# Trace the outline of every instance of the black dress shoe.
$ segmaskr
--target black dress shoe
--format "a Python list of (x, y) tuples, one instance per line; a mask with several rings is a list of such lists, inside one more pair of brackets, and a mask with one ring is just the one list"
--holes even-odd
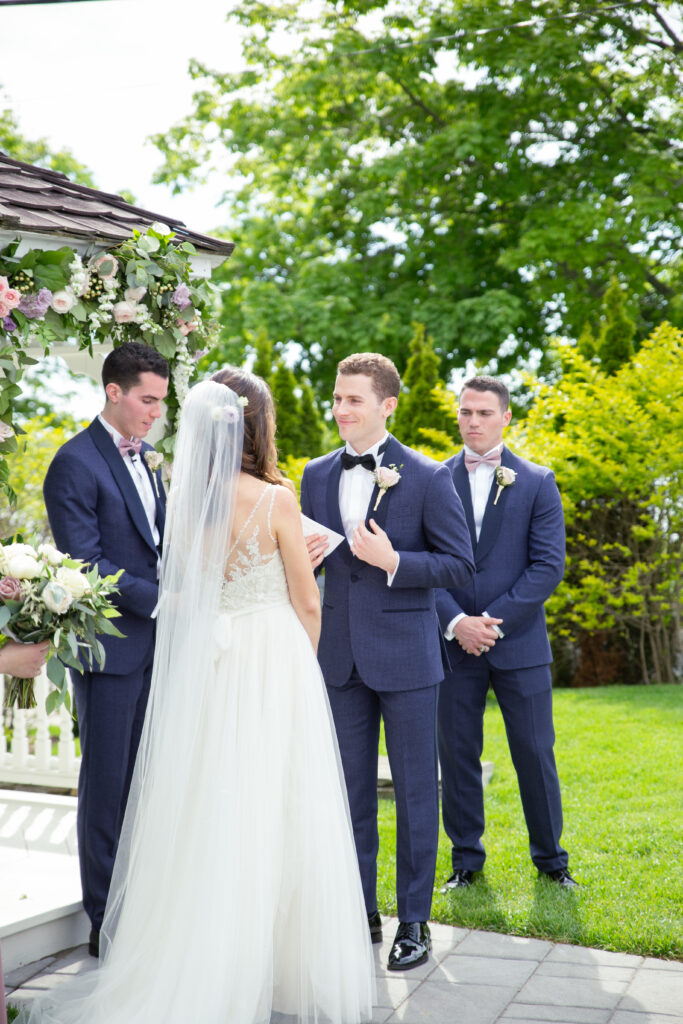
[(368, 916), (368, 923), (370, 932), (371, 940), (373, 944), (382, 942), (382, 923), (380, 915), (378, 911), (373, 914)]
[(426, 961), (431, 947), (430, 931), (427, 922), (400, 922), (396, 934), (388, 959), (388, 969), (393, 971), (406, 970), (413, 968)]
[(446, 882), (444, 886), (439, 891), (444, 894), (455, 889), (467, 888), (472, 884), (474, 872), (467, 869), (455, 869), (453, 873)]
[(567, 868), (561, 868), (551, 872), (539, 872), (539, 874), (546, 877), (563, 888), (571, 890), (579, 887), (579, 883), (571, 876)]
[(99, 958), (99, 950), (100, 930), (98, 929), (92, 928), (90, 932), (88, 947), (89, 954), (94, 957)]

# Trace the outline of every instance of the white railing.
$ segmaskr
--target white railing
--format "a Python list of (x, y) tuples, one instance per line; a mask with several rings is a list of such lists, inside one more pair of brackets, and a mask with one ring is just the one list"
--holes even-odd
[[(35, 681), (36, 708), (28, 710), (3, 709), (0, 733), (0, 784), (34, 785), (46, 788), (73, 789), (77, 787), (80, 758), (76, 756), (72, 717), (64, 706), (48, 716), (45, 710), (45, 701), (51, 685), (44, 670)], [(0, 674), (0, 694), (4, 700), (6, 679)], [(52, 736), (51, 727), (58, 727), (59, 737)], [(8, 725), (11, 731), (9, 744), (6, 733)]]

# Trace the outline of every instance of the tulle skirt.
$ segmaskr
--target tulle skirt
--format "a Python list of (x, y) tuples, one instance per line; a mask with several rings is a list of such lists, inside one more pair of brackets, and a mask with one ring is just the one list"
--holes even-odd
[(283, 1021), (329, 1024), (359, 1024), (372, 1018), (374, 964), (335, 735), (322, 678), (308, 639), (289, 602), (241, 614), (222, 614), (216, 623), (214, 669), (206, 680), (187, 679), (184, 684), (197, 692), (190, 721), (184, 725), (160, 682), (155, 698), (156, 734), (128, 810), (112, 890), (122, 895), (109, 904), (103, 930), (114, 935), (110, 945), (103, 933), (104, 957), (97, 971), (69, 981), (32, 1008), (30, 1024), (220, 1024), (266, 1024)]

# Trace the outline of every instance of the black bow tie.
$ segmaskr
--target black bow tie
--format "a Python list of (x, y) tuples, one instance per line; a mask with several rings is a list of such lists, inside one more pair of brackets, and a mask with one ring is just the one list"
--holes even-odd
[(357, 466), (361, 466), (371, 472), (375, 471), (376, 465), (376, 461), (374, 456), (370, 453), (355, 456), (345, 451), (341, 455), (341, 462), (343, 470), (351, 469)]

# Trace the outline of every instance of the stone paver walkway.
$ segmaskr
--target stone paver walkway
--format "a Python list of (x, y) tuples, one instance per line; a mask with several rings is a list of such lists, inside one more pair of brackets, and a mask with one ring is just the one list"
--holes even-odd
[[(385, 964), (397, 922), (384, 918), (385, 942), (374, 947), (377, 970), (377, 1001), (373, 1016), (374, 1024), (546, 1024), (683, 1024), (683, 963), (457, 928), (432, 924), (433, 952), (428, 963), (406, 973), (387, 972)], [(5, 977), (8, 1001), (18, 1005), (62, 981), (66, 976), (96, 968), (84, 945), (17, 970)], [(175, 1023), (149, 1020), (149, 1024), (171, 1024)]]

